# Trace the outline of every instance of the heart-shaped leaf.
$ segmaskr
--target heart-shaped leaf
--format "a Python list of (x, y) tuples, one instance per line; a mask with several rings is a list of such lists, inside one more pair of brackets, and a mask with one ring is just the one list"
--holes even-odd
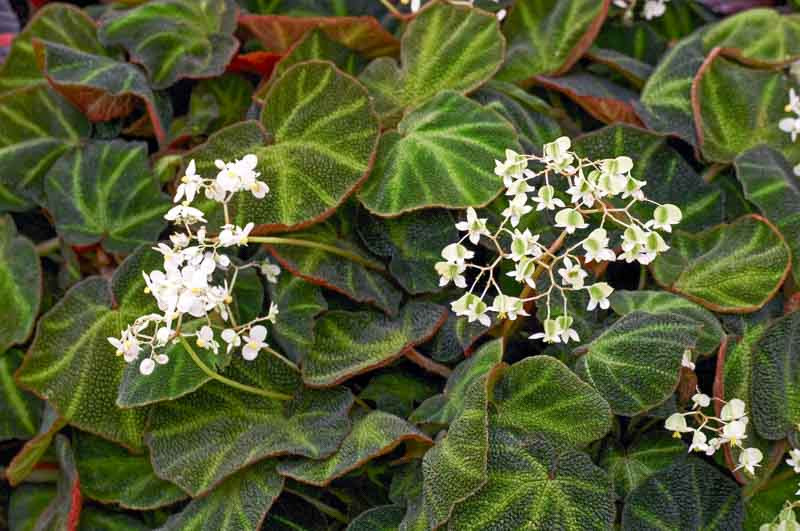
[(81, 491), (87, 497), (105, 503), (115, 503), (126, 509), (149, 510), (172, 504), (187, 497), (186, 494), (176, 486), (157, 477), (147, 455), (131, 455), (126, 449), (97, 437), (86, 434), (80, 434), (75, 451), (77, 467), (81, 480)]
[(671, 241), (672, 248), (651, 265), (653, 276), (659, 284), (696, 302), (713, 311), (733, 313), (747, 313), (759, 309), (771, 299), (780, 287), (791, 268), (790, 251), (783, 238), (774, 226), (759, 216), (751, 215), (740, 218), (730, 224), (720, 225), (699, 233), (676, 232)]
[(342, 442), (337, 452), (322, 461), (302, 460), (290, 460), (282, 462), (278, 467), (278, 472), (282, 475), (304, 483), (319, 486), (326, 486), (332, 481), (360, 467), (372, 459), (388, 453), (404, 442), (412, 440), (427, 444), (433, 444), (428, 437), (403, 419), (387, 413), (375, 410), (357, 417), (354, 421), (352, 430)]
[(490, 79), (502, 64), (505, 51), (505, 42), (496, 17), (486, 12), (466, 6), (458, 6), (439, 0), (430, 3), (413, 18), (403, 34), (401, 42), (400, 67), (392, 58), (380, 58), (369, 64), (359, 78), (368, 87), (382, 121), (393, 124), (406, 108), (418, 106), (445, 90), (452, 90), (462, 94), (471, 92)]
[(166, 224), (163, 217), (170, 205), (168, 198), (163, 194), (149, 166), (146, 144), (130, 143), (120, 140), (91, 142), (62, 156), (48, 171), (45, 181), (47, 207), (55, 219), (56, 230), (69, 243), (75, 245), (88, 245), (100, 242), (110, 252), (131, 252), (140, 244), (154, 242)]
[(5, 210), (24, 210), (30, 207), (31, 201), (43, 202), (43, 178), (52, 164), (68, 149), (77, 145), (89, 134), (90, 124), (82, 114), (48, 86), (40, 84), (0, 95), (0, 206)]
[(503, 349), (502, 340), (495, 340), (484, 345), (474, 354), (459, 364), (449, 377), (442, 394), (435, 395), (424, 402), (410, 415), (411, 422), (448, 425), (458, 416), (463, 408), (467, 391), (473, 383), (484, 376), (496, 365), (502, 361)]
[(0, 297), (4, 302), (0, 311), (0, 353), (6, 350), (12, 345), (25, 342), (31, 334), (40, 306), (42, 295), (42, 272), (40, 262), (32, 242), (23, 236), (18, 236), (13, 219), (9, 216), (1, 216), (0, 221)]
[(110, 281), (105, 278), (96, 276), (87, 278), (76, 285), (48, 312), (39, 320), (35, 337), (23, 363), (15, 375), (19, 384), (45, 399), (69, 422), (79, 428), (133, 448), (142, 447), (142, 433), (147, 412), (143, 409), (119, 409), (115, 403), (125, 363), (114, 354), (114, 348), (108, 344), (107, 337), (119, 337), (122, 328), (140, 316), (155, 310), (155, 304), (151, 296), (143, 293), (144, 282), (140, 271), (158, 269), (164, 261), (161, 255), (153, 251), (142, 249), (129, 257), (118, 267)]
[(146, 440), (151, 452), (151, 459), (157, 475), (175, 483), (194, 496), (207, 492), (225, 478), (250, 464), (267, 457), (290, 454), (319, 459), (334, 452), (351, 428), (348, 412), (354, 400), (348, 389), (308, 390), (299, 387), (299, 377), (282, 362), (265, 353), (255, 361), (249, 363), (236, 358), (223, 374), (233, 380), (257, 387), (296, 393), (292, 400), (285, 402), (241, 391), (217, 382), (210, 382), (194, 393), (174, 401), (161, 402), (154, 406)]
[(676, 461), (683, 460), (687, 454), (687, 448), (681, 441), (665, 433), (651, 432), (624, 448), (616, 442), (607, 448), (602, 460), (602, 465), (608, 472), (618, 498), (624, 499), (628, 493), (652, 475), (657, 472), (672, 465)]
[(445, 308), (436, 304), (412, 301), (405, 305), (396, 317), (388, 317), (376, 312), (360, 312), (332, 311), (319, 318), (314, 329), (314, 343), (307, 355), (302, 366), (303, 381), (308, 385), (316, 387), (328, 387), (336, 385), (357, 375), (388, 364), (400, 357), (409, 349), (428, 340), (442, 324), (446, 317)]
[(637, 98), (637, 94), (629, 89), (601, 77), (584, 72), (576, 72), (564, 76), (558, 77), (537, 76), (534, 81), (548, 89), (556, 91), (564, 95), (582, 107), (585, 111), (598, 120), (607, 123), (624, 122), (639, 126), (641, 123), (634, 111), (632, 104)]
[(405, 116), (394, 130), (385, 132), (381, 138), (376, 165), (370, 177), (358, 194), (359, 199), (373, 213), (383, 216), (395, 216), (408, 211), (431, 207), (464, 208), (468, 206), (486, 206), (502, 189), (502, 180), (491, 172), (495, 160), (504, 158), (504, 149), (518, 149), (516, 133), (511, 125), (499, 114), (453, 91), (443, 91)]
[(800, 183), (791, 166), (781, 153), (767, 146), (758, 146), (738, 156), (735, 160), (736, 174), (742, 186), (747, 200), (756, 205), (764, 216), (774, 223), (784, 237), (791, 250), (793, 259), (792, 270), (796, 285), (800, 285)]
[(212, 0), (201, 2), (190, 0), (157, 0), (128, 10), (109, 10), (100, 22), (99, 39), (107, 46), (120, 45), (128, 51), (133, 61), (142, 64), (147, 71), (154, 88), (159, 89), (165, 88), (184, 78), (200, 78), (220, 75), (230, 61), (239, 44), (233, 33), (236, 29), (237, 7), (234, 0)]
[(284, 478), (275, 471), (276, 464), (275, 460), (265, 460), (250, 466), (225, 480), (206, 496), (194, 499), (180, 512), (172, 515), (159, 529), (165, 531), (174, 531), (190, 529), (259, 529), (267, 513), (283, 489)]
[(669, 529), (678, 529), (691, 531), (710, 530), (741, 529), (744, 517), (743, 502), (737, 484), (710, 465), (697, 458), (689, 458), (683, 463), (679, 463), (658, 472), (642, 483), (630, 493), (626, 500), (622, 517), (622, 530), (627, 531), (637, 531)]
[(270, 300), (278, 306), (280, 312), (275, 323), (272, 327), (273, 337), (287, 355), (295, 362), (300, 362), (313, 344), (314, 340), (314, 319), (328, 308), (321, 288), (298, 277), (288, 274), (281, 274), (277, 283), (269, 283), (268, 288), (270, 296)]
[(186, 155), (196, 160), (198, 173), (209, 177), (217, 174), (214, 159), (231, 160), (253, 152), (259, 159), (258, 169), (271, 190), (264, 199), (256, 199), (248, 194), (238, 194), (231, 203), (233, 222), (242, 226), (251, 221), (258, 225), (256, 232), (301, 228), (329, 217), (368, 174), (378, 136), (378, 124), (366, 91), (358, 82), (328, 62), (310, 61), (293, 66), (274, 82), (266, 98), (261, 118), (265, 131), (255, 122), (244, 122), (224, 129), (209, 138), (208, 142)]
[(726, 54), (734, 57), (738, 60), (756, 65), (786, 65), (800, 58), (800, 15), (795, 14), (785, 15), (773, 9), (750, 9), (736, 15), (725, 18), (706, 32), (703, 39), (706, 50), (718, 47), (725, 49)]
[(350, 522), (346, 531), (396, 531), (403, 518), (405, 511), (403, 507), (396, 505), (384, 505), (375, 507), (363, 512)]
[(41, 420), (42, 404), (40, 400), (17, 387), (13, 379), (13, 373), (18, 367), (22, 360), (23, 354), (19, 350), (13, 349), (0, 355), (0, 441), (11, 439), (30, 439), (36, 435)]
[(538, 2), (521, 2), (514, 6), (503, 26), (503, 30), (509, 42), (509, 48), (506, 62), (498, 75), (499, 80), (512, 82), (523, 82), (537, 75), (561, 75), (570, 69), (590, 46), (597, 35), (606, 17), (610, 4), (610, 0), (546, 0)]
[(712, 355), (716, 350), (725, 333), (719, 321), (712, 313), (700, 306), (677, 295), (665, 292), (641, 290), (637, 291), (616, 290), (610, 298), (612, 310), (620, 316), (636, 311), (640, 311), (653, 314), (675, 314), (695, 321), (700, 327), (696, 349), (699, 355)]
[(610, 529), (615, 516), (613, 489), (606, 473), (592, 462), (588, 455), (569, 449), (565, 449), (544, 439), (530, 438), (519, 438), (507, 432), (492, 428), (490, 437), (488, 467), (488, 481), (470, 497), (458, 505), (448, 528), (467, 531), (490, 529), (560, 529), (569, 531)]
[(752, 397), (753, 419), (758, 433), (767, 439), (776, 440), (786, 437), (797, 430), (797, 425), (800, 421), (800, 338), (797, 333), (800, 326), (800, 311), (796, 311), (772, 323), (754, 346), (754, 356), (752, 367)]
[(526, 435), (536, 433), (554, 442), (565, 445), (582, 446), (601, 438), (611, 429), (611, 409), (603, 397), (591, 386), (580, 379), (565, 365), (553, 357), (542, 355), (527, 358), (493, 373), (496, 379), (490, 399), (494, 407), (492, 418), (492, 426)]
[(585, 380), (592, 384), (607, 400), (615, 414), (630, 416), (642, 413), (662, 403), (672, 395), (678, 383), (683, 351), (695, 348), (699, 327), (694, 321), (672, 314), (653, 315), (641, 312), (633, 312), (621, 318), (587, 346), (587, 352), (578, 360), (577, 373)]

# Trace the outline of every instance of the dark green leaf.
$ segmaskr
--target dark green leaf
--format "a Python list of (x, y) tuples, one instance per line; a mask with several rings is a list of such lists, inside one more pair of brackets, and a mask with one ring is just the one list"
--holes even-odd
[(1, 216), (0, 221), (0, 298), (3, 302), (0, 312), (0, 352), (7, 350), (11, 345), (23, 343), (29, 338), (39, 311), (42, 295), (42, 274), (41, 265), (34, 246), (30, 240), (17, 234), (17, 229), (11, 216)]
[(347, 531), (396, 531), (403, 518), (405, 511), (402, 507), (395, 505), (385, 505), (372, 508), (358, 515), (347, 527)]
[(624, 122), (639, 126), (640, 122), (631, 103), (636, 100), (636, 93), (624, 87), (599, 76), (579, 71), (560, 77), (552, 77), (536, 76), (536, 83), (541, 85), (548, 89), (556, 91), (564, 95), (579, 105), (588, 113), (596, 119), (605, 123)]
[(724, 48), (726, 54), (731, 55), (741, 61), (761, 65), (783, 65), (788, 64), (800, 58), (800, 15), (794, 14), (789, 15), (781, 14), (777, 10), (765, 9), (750, 9), (726, 18), (708, 30), (703, 37), (703, 42), (707, 52), (716, 47)]
[(624, 448), (617, 443), (612, 443), (607, 449), (603, 457), (602, 465), (608, 472), (618, 498), (624, 499), (629, 492), (655, 473), (670, 466), (675, 462), (684, 459), (687, 454), (687, 448), (681, 441), (664, 432), (651, 432)]
[(371, 378), (369, 382), (359, 395), (362, 400), (370, 400), (375, 403), (377, 409), (389, 412), (404, 418), (409, 416), (414, 408), (415, 404), (421, 402), (436, 392), (437, 386), (410, 372), (392, 371), (377, 375)]
[(8, 508), (8, 523), (10, 531), (33, 531), (36, 527), (37, 519), (56, 496), (56, 489), (54, 485), (48, 484), (24, 484), (12, 491)]
[(323, 296), (321, 288), (298, 277), (288, 274), (280, 274), (277, 283), (268, 283), (270, 298), (278, 307), (280, 312), (275, 323), (272, 327), (273, 336), (284, 352), (295, 362), (300, 362), (314, 342), (314, 319), (321, 313), (327, 310), (327, 304)]
[(66, 436), (58, 434), (55, 438), (55, 451), (59, 465), (60, 473), (57, 483), (56, 496), (50, 502), (38, 518), (34, 530), (59, 531), (73, 528), (80, 512), (83, 501), (80, 489), (80, 482), (72, 449)]
[(41, 421), (42, 402), (34, 396), (18, 388), (13, 379), (13, 373), (22, 361), (23, 353), (15, 348), (0, 355), (0, 441), (11, 439), (29, 439), (35, 436)]
[(49, 404), (45, 404), (42, 414), (42, 421), (35, 436), (28, 440), (8, 464), (5, 470), (5, 477), (12, 486), (22, 483), (31, 473), (40, 460), (50, 447), (52, 440), (56, 433), (67, 424)]
[(200, 81), (193, 89), (190, 98), (186, 128), (182, 133), (190, 135), (197, 135), (210, 133), (243, 120), (252, 103), (253, 87), (249, 81), (240, 75), (228, 73), (219, 77)]

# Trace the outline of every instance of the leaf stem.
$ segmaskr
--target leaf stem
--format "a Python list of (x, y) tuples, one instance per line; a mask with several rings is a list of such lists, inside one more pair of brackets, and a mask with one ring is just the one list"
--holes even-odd
[(313, 497), (307, 495), (301, 492), (284, 486), (284, 491), (295, 496), (299, 497), (325, 514), (345, 524), (349, 524), (349, 519), (342, 513), (338, 510)]
[(245, 392), (255, 394), (269, 398), (287, 401), (292, 399), (293, 397), (287, 394), (251, 386), (232, 380), (210, 369), (199, 357), (187, 340), (181, 334), (180, 340), (194, 362), (206, 375), (224, 384)]
[(431, 359), (421, 353), (415, 349), (412, 348), (405, 352), (405, 357), (410, 361), (427, 371), (438, 375), (444, 378), (448, 378), (452, 372), (450, 368)]
[(56, 237), (37, 243), (35, 246), (35, 250), (38, 256), (46, 256), (50, 254), (58, 249), (60, 245), (60, 238)]
[(307, 240), (293, 238), (254, 236), (248, 238), (248, 242), (278, 245), (286, 245), (311, 248), (318, 249), (329, 253), (338, 255), (371, 269), (379, 271), (385, 271), (384, 265), (376, 261), (368, 259), (346, 250), (335, 246)]

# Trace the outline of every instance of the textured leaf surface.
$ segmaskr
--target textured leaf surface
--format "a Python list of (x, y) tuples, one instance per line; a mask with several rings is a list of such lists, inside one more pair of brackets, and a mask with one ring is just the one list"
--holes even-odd
[(714, 354), (724, 335), (724, 331), (719, 321), (712, 313), (700, 306), (677, 295), (665, 292), (642, 290), (636, 291), (616, 290), (610, 298), (611, 306), (614, 312), (621, 316), (636, 311), (640, 311), (653, 314), (675, 314), (695, 321), (700, 327), (696, 349), (699, 355), (710, 355)]
[(120, 45), (130, 53), (132, 60), (144, 66), (155, 89), (166, 88), (182, 78), (211, 77), (222, 73), (238, 47), (238, 41), (232, 36), (236, 26), (237, 7), (233, 0), (158, 0), (126, 11), (111, 11), (101, 22), (99, 33), (100, 40), (107, 46)]
[(365, 213), (359, 217), (357, 229), (364, 243), (373, 254), (390, 259), (389, 271), (408, 293), (417, 294), (439, 290), (439, 279), (434, 267), (437, 262), (441, 260), (441, 249), (458, 238), (452, 216), (445, 211), (432, 210), (388, 219), (380, 219)]
[(5, 477), (12, 486), (16, 486), (23, 482), (31, 473), (50, 447), (52, 440), (56, 433), (67, 424), (49, 404), (45, 404), (41, 417), (42, 421), (35, 436), (27, 441), (8, 464), (5, 470)]
[(609, 0), (548, 0), (540, 2), (523, 2), (516, 4), (502, 27), (509, 42), (509, 47), (506, 62), (499, 74), (498, 79), (511, 82), (518, 82), (527, 80), (536, 75), (547, 74), (559, 75), (565, 73), (579, 59), (595, 38), (606, 16), (610, 4)]
[(758, 65), (784, 65), (792, 62), (800, 57), (800, 16), (782, 14), (773, 9), (751, 9), (724, 19), (706, 32), (703, 38), (704, 44), (707, 50), (717, 47), (725, 48), (726, 52), (741, 61), (748, 62)]
[(271, 301), (278, 305), (280, 312), (275, 323), (272, 328), (275, 340), (286, 354), (295, 362), (301, 361), (314, 341), (314, 319), (321, 313), (327, 310), (327, 303), (323, 297), (321, 288), (298, 277), (288, 274), (281, 274), (276, 284), (269, 283), (268, 288)]
[(740, 529), (744, 518), (743, 504), (737, 484), (710, 465), (697, 458), (689, 458), (684, 463), (676, 464), (655, 474), (632, 491), (626, 500), (622, 518), (622, 529), (626, 531), (637, 531), (669, 529), (678, 529), (690, 531)]
[(186, 129), (185, 134), (194, 135), (213, 132), (219, 129), (236, 123), (244, 119), (252, 102), (253, 86), (247, 79), (237, 74), (228, 73), (216, 78), (202, 80), (193, 88), (190, 98)]
[(41, 302), (42, 294), (42, 274), (41, 265), (32, 242), (26, 238), (18, 235), (13, 219), (9, 216), (1, 216), (0, 221), (0, 300), (4, 301), (0, 309), (0, 353), (6, 350), (12, 345), (25, 342), (32, 332)]
[(255, 199), (249, 194), (238, 194), (231, 203), (234, 222), (242, 226), (251, 221), (259, 225), (257, 232), (286, 229), (297, 229), (329, 217), (345, 198), (362, 182), (370, 168), (378, 136), (378, 124), (366, 91), (357, 81), (327, 62), (312, 61), (294, 65), (275, 81), (265, 99), (261, 120), (266, 132), (254, 122), (243, 122), (220, 131), (186, 157), (197, 159), (197, 172), (210, 178), (219, 172), (212, 163), (219, 158), (230, 160), (251, 152), (259, 157), (258, 170), (271, 190), (264, 199)]
[(372, 174), (358, 194), (359, 199), (371, 212), (384, 216), (395, 216), (408, 211), (433, 207), (461, 208), (486, 205), (498, 194), (502, 186), (501, 179), (491, 172), (495, 159), (502, 158), (505, 148), (513, 149), (517, 144), (517, 135), (513, 128), (501, 115), (451, 91), (443, 91), (405, 116), (395, 129), (382, 135), (378, 151), (377, 162)]
[(237, 390), (217, 382), (210, 382), (194, 393), (178, 400), (159, 403), (154, 408), (146, 439), (151, 451), (151, 459), (157, 475), (175, 483), (194, 496), (206, 492), (225, 478), (249, 464), (267, 457), (290, 454), (318, 459), (332, 454), (352, 427), (347, 415), (354, 399), (349, 390), (341, 388), (323, 391), (298, 389), (300, 379), (288, 367), (267, 353), (263, 354), (254, 362), (245, 362), (237, 358), (224, 373), (227, 377), (249, 385), (284, 392), (298, 391), (293, 399), (285, 402)]
[(446, 315), (444, 307), (435, 304), (422, 302), (410, 302), (404, 306), (396, 317), (387, 317), (376, 312), (360, 312), (332, 311), (318, 319), (314, 331), (314, 342), (302, 366), (303, 379), (306, 384), (317, 387), (326, 387), (336, 385), (356, 375), (390, 363), (404, 354), (406, 350), (428, 340), (442, 324)]
[(629, 446), (624, 448), (617, 444), (613, 444), (608, 447), (602, 461), (602, 466), (607, 470), (618, 498), (624, 499), (628, 493), (656, 472), (668, 467), (678, 460), (683, 460), (687, 454), (686, 446), (679, 440), (666, 433), (651, 432)]
[(374, 402), (377, 409), (405, 418), (412, 413), (415, 403), (419, 403), (428, 398), (438, 390), (438, 386), (432, 382), (421, 379), (413, 372), (401, 370), (396, 370), (382, 373), (372, 377), (366, 387), (360, 392), (359, 397), (363, 400), (370, 400)]
[(583, 72), (576, 72), (560, 77), (554, 77), (536, 76), (536, 83), (548, 89), (556, 91), (564, 95), (582, 107), (585, 111), (598, 120), (605, 123), (625, 122), (639, 126), (640, 122), (631, 103), (637, 99), (636, 93), (620, 85), (598, 76)]
[(464, 94), (476, 89), (490, 78), (502, 64), (505, 50), (505, 40), (502, 35), (496, 17), (483, 11), (465, 6), (452, 5), (443, 1), (436, 1), (431, 3), (414, 17), (403, 34), (401, 42), (400, 67), (392, 58), (380, 58), (372, 62), (359, 77), (368, 88), (375, 101), (376, 109), (382, 119), (400, 114), (403, 109), (419, 105), (445, 90), (452, 90)]
[(770, 325), (755, 345), (752, 372), (752, 381), (753, 419), (758, 433), (767, 439), (776, 440), (784, 438), (794, 431), (800, 420), (800, 334), (800, 311), (795, 311)]
[(154, 242), (166, 224), (163, 217), (170, 205), (168, 198), (162, 193), (149, 165), (146, 146), (141, 143), (130, 143), (120, 140), (91, 142), (62, 156), (50, 169), (45, 179), (46, 203), (55, 220), (56, 229), (67, 242), (74, 245), (88, 245), (100, 242), (109, 252), (131, 252), (140, 244)]
[(566, 445), (583, 446), (604, 436), (611, 428), (611, 410), (608, 404), (595, 388), (584, 382), (560, 361), (549, 356), (541, 355), (524, 359), (502, 370), (499, 379), (493, 386), (491, 401), (494, 406), (492, 417), (492, 426), (525, 435), (536, 433), (554, 442)]
[(443, 393), (434, 396), (425, 401), (412, 414), (409, 420), (419, 423), (442, 424), (450, 424), (462, 411), (468, 390), (474, 382), (480, 379), (496, 365), (502, 361), (503, 352), (502, 341), (496, 340), (483, 345), (477, 352), (459, 364), (449, 377)]
[(157, 477), (147, 455), (137, 455), (129, 453), (126, 449), (97, 437), (86, 434), (80, 434), (75, 450), (75, 456), (81, 481), (81, 491), (89, 498), (106, 503), (115, 503), (126, 509), (148, 510), (174, 503), (185, 498), (186, 494), (176, 486)]
[(488, 482), (472, 496), (456, 507), (448, 529), (459, 530), (472, 530), (561, 529), (568, 531), (609, 529), (616, 515), (611, 484), (605, 472), (594, 464), (587, 455), (573, 450), (560, 448), (543, 439), (521, 439), (501, 430), (491, 429), (488, 468)]
[(791, 249), (793, 260), (792, 272), (796, 284), (800, 286), (800, 183), (791, 166), (782, 154), (767, 146), (758, 146), (738, 156), (735, 160), (737, 178), (742, 185), (747, 200), (756, 205), (764, 216), (774, 223)]
[(35, 338), (16, 376), (18, 382), (46, 400), (70, 423), (82, 429), (134, 448), (142, 447), (142, 432), (146, 414), (144, 410), (124, 410), (117, 408), (115, 402), (125, 363), (115, 355), (113, 347), (107, 343), (107, 337), (119, 337), (121, 330), (137, 317), (153, 310), (155, 306), (152, 297), (143, 293), (144, 283), (141, 274), (142, 269), (151, 270), (160, 266), (163, 260), (157, 253), (144, 250), (130, 256), (115, 272), (110, 282), (102, 277), (90, 277), (77, 284), (49, 311), (39, 321)]
[(171, 516), (159, 529), (164, 531), (193, 529), (214, 530), (241, 530), (258, 529), (270, 508), (283, 489), (284, 480), (275, 470), (276, 463), (272, 460), (266, 460), (252, 465), (228, 478), (206, 496), (192, 500), (182, 511)]
[(412, 440), (428, 444), (433, 444), (428, 437), (406, 421), (394, 415), (375, 410), (365, 414), (355, 419), (352, 430), (342, 442), (337, 452), (322, 461), (300, 460), (283, 461), (278, 467), (278, 473), (304, 483), (319, 486), (326, 486), (332, 481), (360, 467), (370, 460), (390, 452), (405, 441)]
[(0, 355), (0, 440), (15, 439), (29, 439), (36, 435), (39, 426), (43, 403), (34, 396), (18, 388), (13, 379), (13, 373), (22, 361), (23, 354), (15, 348)]
[(665, 401), (674, 391), (678, 383), (683, 350), (695, 348), (699, 327), (694, 321), (672, 314), (653, 315), (641, 312), (633, 312), (621, 318), (587, 346), (588, 352), (579, 359), (577, 369), (579, 375), (598, 389), (608, 402), (614, 414), (630, 416), (642, 413)]
[(694, 234), (677, 231), (671, 241), (671, 249), (665, 253), (651, 266), (651, 270), (658, 283), (714, 311), (736, 313), (753, 312), (767, 303), (779, 288), (788, 273), (790, 265), (790, 252), (780, 233), (761, 217), (751, 215), (739, 219), (730, 224), (725, 224)]
[(363, 512), (350, 522), (346, 531), (396, 531), (403, 518), (405, 512), (403, 507), (395, 505), (386, 505), (373, 508)]

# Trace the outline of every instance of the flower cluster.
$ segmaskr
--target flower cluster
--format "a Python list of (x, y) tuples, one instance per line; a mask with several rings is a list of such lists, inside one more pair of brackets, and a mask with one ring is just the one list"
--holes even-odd
[[(763, 454), (757, 447), (746, 448), (743, 443), (747, 438), (746, 431), (748, 420), (746, 412), (746, 404), (741, 400), (735, 398), (727, 402), (717, 399), (723, 404), (718, 417), (708, 416), (701, 411), (712, 404), (712, 398), (698, 391), (692, 398), (693, 406), (691, 411), (683, 413), (675, 413), (666, 418), (665, 425), (666, 429), (672, 431), (674, 436), (679, 438), (685, 433), (692, 433), (692, 440), (688, 451), (702, 452), (710, 456), (726, 444), (738, 450), (738, 464), (733, 471), (744, 469), (752, 475), (763, 459)], [(697, 428), (690, 426), (687, 422), (687, 418), (693, 418), (698, 424)]]
[[(507, 149), (505, 161), (496, 161), (495, 173), (502, 178), (510, 201), (495, 232), (488, 230), (488, 218), (480, 218), (474, 209), (468, 208), (466, 219), (455, 226), (465, 234), (460, 240), (445, 247), (441, 253), (444, 260), (435, 265), (442, 287), (452, 282), (458, 287), (467, 288), (467, 271), (476, 273), (467, 293), (450, 305), (455, 313), (488, 326), (491, 321), (488, 312), (494, 312), (502, 319), (514, 320), (519, 316), (527, 316), (526, 304), (544, 299), (547, 313), (542, 332), (529, 337), (551, 343), (578, 341), (580, 336), (571, 327), (574, 320), (567, 312), (567, 292), (584, 291), (589, 295), (587, 310), (607, 309), (613, 288), (606, 282), (590, 282), (584, 264), (619, 260), (649, 264), (660, 253), (669, 248), (658, 231), (670, 232), (672, 226), (681, 221), (682, 213), (676, 205), (662, 205), (645, 197), (642, 189), (646, 183), (631, 176), (633, 161), (626, 156), (596, 161), (580, 157), (570, 150), (571, 140), (565, 136), (543, 146), (543, 155), (522, 155)], [(554, 213), (554, 225), (564, 232), (549, 248), (540, 241), (540, 235), (519, 228), (522, 221), (533, 210)], [(512, 270), (506, 274), (524, 287), (518, 296), (502, 293), (495, 271), (504, 260)], [(476, 253), (465, 245), (467, 239), (475, 246), (484, 237), (498, 253), (487, 266), (471, 263)], [(653, 219), (643, 222), (633, 216), (629, 210), (639, 201), (654, 204)], [(559, 291), (565, 306), (560, 316), (551, 311), (551, 301), (555, 299), (554, 290)], [(608, 225), (617, 226), (622, 232), (618, 250), (611, 245)], [(538, 293), (537, 277), (547, 274), (547, 288)], [(578, 240), (562, 251), (567, 237)], [(491, 305), (483, 300), (492, 293)], [(625, 206), (614, 206), (612, 199)], [(537, 169), (528, 168), (532, 161)], [(556, 186), (563, 188), (559, 194)]]
[[(779, 124), (779, 128), (790, 135), (792, 142), (795, 142), (800, 132), (800, 97), (792, 87), (789, 92), (789, 101), (784, 110), (795, 114), (791, 117), (787, 117), (780, 120)], [(800, 163), (794, 166), (794, 174), (800, 177)], [(792, 70), (793, 72), (798, 69), (800, 65), (796, 66), (793, 65)]]
[[(642, 10), (642, 15), (646, 20), (650, 20), (661, 17), (666, 11), (666, 5), (669, 0), (645, 0)], [(633, 11), (637, 3), (637, 0), (614, 0), (614, 5), (622, 9), (626, 10), (625, 14), (626, 18), (633, 18)]]
[[(224, 252), (228, 249), (246, 245), (254, 224), (249, 223), (242, 227), (231, 224), (227, 205), (236, 193), (245, 192), (262, 199), (270, 190), (256, 170), (257, 162), (256, 155), (247, 155), (241, 159), (230, 162), (216, 161), (218, 172), (214, 179), (206, 179), (197, 174), (194, 160), (190, 162), (174, 196), (175, 206), (163, 216), (184, 230), (170, 235), (170, 244), (160, 243), (153, 249), (163, 255), (163, 269), (143, 273), (147, 293), (154, 297), (160, 312), (141, 316), (123, 330), (119, 338), (109, 336), (108, 341), (128, 363), (139, 360), (139, 371), (145, 375), (151, 374), (156, 366), (165, 364), (170, 360), (165, 352), (167, 346), (193, 336), (197, 346), (218, 353), (223, 343), (227, 352), (240, 347), (243, 358), (251, 361), (265, 347), (266, 329), (260, 322), (274, 321), (279, 310), (272, 304), (267, 315), (242, 324), (237, 324), (232, 309), (234, 290), (240, 271), (256, 266), (270, 282), (275, 282), (280, 269), (267, 261), (238, 265)], [(221, 203), (226, 223), (217, 232), (217, 236), (209, 236), (203, 211), (190, 205), (201, 193), (208, 199)]]

